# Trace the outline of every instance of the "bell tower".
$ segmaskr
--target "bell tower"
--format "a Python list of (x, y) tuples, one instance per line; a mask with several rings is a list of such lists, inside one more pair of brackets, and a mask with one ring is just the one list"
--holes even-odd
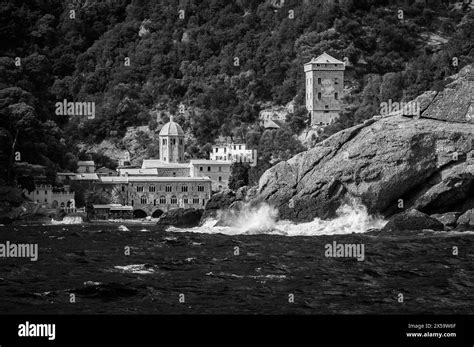
[(163, 126), (159, 134), (160, 148), (160, 160), (167, 163), (178, 163), (184, 161), (184, 133), (182, 129), (179, 124), (173, 121), (173, 116), (171, 116), (170, 121)]

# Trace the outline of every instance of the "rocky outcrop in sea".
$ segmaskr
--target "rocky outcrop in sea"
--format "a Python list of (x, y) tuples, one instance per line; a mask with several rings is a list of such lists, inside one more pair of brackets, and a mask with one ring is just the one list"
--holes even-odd
[(251, 205), (266, 203), (279, 209), (279, 218), (300, 222), (310, 221), (316, 218), (329, 219), (335, 216), (336, 209), (351, 199), (357, 199), (363, 203), (371, 214), (380, 214), (387, 217), (412, 209), (426, 215), (430, 215), (442, 225), (452, 228), (457, 226), (459, 219), (463, 226), (473, 222), (471, 216), (460, 218), (474, 207), (474, 118), (471, 99), (474, 94), (474, 83), (472, 79), (472, 68), (469, 66), (460, 71), (442, 92), (428, 92), (417, 98), (421, 108), (421, 118), (394, 114), (387, 116), (375, 116), (361, 124), (338, 132), (309, 150), (277, 164), (263, 174), (251, 197), (247, 197)]

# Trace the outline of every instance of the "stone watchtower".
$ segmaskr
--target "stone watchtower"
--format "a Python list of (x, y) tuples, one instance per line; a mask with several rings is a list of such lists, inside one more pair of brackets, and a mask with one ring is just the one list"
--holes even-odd
[(171, 116), (170, 121), (163, 126), (159, 134), (160, 148), (160, 160), (164, 162), (171, 163), (178, 163), (184, 161), (184, 133), (182, 129), (179, 124), (173, 121), (173, 116)]
[(344, 74), (345, 66), (344, 62), (338, 60), (326, 53), (324, 53), (304, 65), (306, 81), (306, 108), (311, 114), (311, 126), (324, 126), (329, 124), (339, 117), (341, 106), (340, 100), (343, 94), (344, 84)]

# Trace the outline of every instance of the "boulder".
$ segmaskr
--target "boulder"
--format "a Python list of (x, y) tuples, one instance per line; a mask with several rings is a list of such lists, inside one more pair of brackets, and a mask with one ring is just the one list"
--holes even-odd
[(470, 230), (474, 231), (474, 209), (470, 209), (458, 217), (457, 222), (457, 229), (466, 230)]
[[(466, 204), (470, 205), (470, 201), (474, 199), (474, 162), (464, 162), (453, 166), (449, 165), (447, 169), (440, 170), (433, 179), (436, 183), (430, 187), (429, 182), (426, 182), (426, 190), (413, 202), (413, 207), (423, 212), (438, 213), (443, 213), (451, 211), (463, 211), (467, 210)], [(460, 162), (463, 159), (458, 157)]]
[(462, 214), (459, 212), (446, 212), (448, 213), (438, 214), (434, 214), (429, 217), (431, 217), (439, 221), (446, 227), (455, 227), (458, 217)]
[(402, 231), (411, 230), (421, 230), (426, 229), (438, 231), (444, 230), (444, 225), (440, 221), (414, 209), (410, 209), (396, 215), (389, 219), (388, 223), (383, 227), (382, 232)]
[(245, 200), (246, 198), (247, 193), (250, 188), (249, 186), (243, 186), (238, 189), (236, 193), (236, 199), (239, 200)]
[(198, 226), (202, 215), (203, 210), (193, 209), (195, 208), (186, 209), (180, 208), (178, 209), (174, 209), (164, 213), (158, 220), (157, 225), (162, 227), (166, 226), (185, 227), (193, 227)]
[(210, 200), (206, 204), (204, 212), (202, 216), (203, 221), (209, 218), (215, 218), (219, 210), (228, 209), (232, 203), (237, 200), (235, 192), (229, 189), (217, 193), (211, 196)]

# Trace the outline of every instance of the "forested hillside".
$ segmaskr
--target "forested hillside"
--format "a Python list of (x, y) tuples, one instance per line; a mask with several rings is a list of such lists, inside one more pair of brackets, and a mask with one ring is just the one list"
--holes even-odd
[[(346, 111), (338, 122), (326, 128), (325, 136), (360, 122), (377, 113), (381, 100), (408, 100), (427, 90), (442, 88), (445, 79), (473, 60), (474, 14), (469, 1), (379, 1), (371, 0), (343, 1), (315, 0), (253, 1), (248, 0), (228, 1), (206, 0), (171, 1), (117, 0), (110, 1), (8, 0), (0, 6), (1, 31), (0, 74), (0, 108), (1, 126), (7, 129), (24, 161), (47, 166), (50, 170), (73, 169), (79, 154), (74, 144), (81, 142), (97, 143), (104, 139), (120, 139), (128, 126), (145, 125), (156, 127), (162, 113), (166, 122), (165, 111), (179, 115), (176, 119), (191, 136), (187, 143), (188, 155), (203, 156), (207, 143), (212, 143), (221, 135), (243, 140), (259, 151), (262, 163), (259, 172), (278, 160), (285, 160), (303, 148), (292, 135), (305, 128), (303, 64), (324, 51), (346, 63)], [(265, 133), (258, 123), (258, 115), (264, 103), (285, 104), (293, 100), (297, 107), (288, 127)], [(55, 115), (55, 102), (70, 101), (96, 102), (95, 119)], [(440, 45), (429, 41), (436, 33), (441, 39)]]

